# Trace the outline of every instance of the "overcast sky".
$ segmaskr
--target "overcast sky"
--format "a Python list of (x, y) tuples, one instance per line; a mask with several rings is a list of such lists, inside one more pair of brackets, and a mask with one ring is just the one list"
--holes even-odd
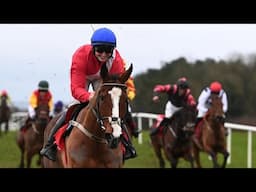
[(108, 27), (113, 30), (117, 37), (117, 48), (127, 63), (134, 63), (134, 68), (133, 75), (145, 72), (150, 68), (160, 68), (162, 62), (171, 61), (180, 57), (184, 57), (192, 62), (198, 59), (212, 58), (217, 60), (230, 58), (231, 55), (238, 53), (245, 55), (256, 53), (256, 24), (0, 24), (0, 89), (6, 89), (14, 102), (27, 101), (32, 91), (37, 88), (37, 85), (40, 80), (48, 80), (55, 101), (60, 100), (67, 102), (71, 101), (69, 73), (72, 55), (77, 48), (82, 45), (90, 42), (90, 38), (94, 30), (100, 27)]

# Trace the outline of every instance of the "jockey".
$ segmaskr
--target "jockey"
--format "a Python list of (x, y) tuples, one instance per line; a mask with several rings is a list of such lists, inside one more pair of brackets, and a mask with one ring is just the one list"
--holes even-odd
[(163, 127), (170, 123), (172, 115), (177, 111), (182, 108), (183, 105), (186, 104), (193, 106), (196, 106), (196, 102), (192, 94), (187, 81), (187, 78), (183, 77), (179, 78), (176, 84), (170, 85), (172, 84), (162, 85), (157, 85), (155, 86), (153, 91), (154, 91), (153, 101), (155, 102), (159, 101), (159, 97), (158, 94), (161, 93), (167, 93), (168, 97), (168, 102), (166, 103), (165, 110), (165, 117), (160, 124), (156, 129), (152, 129), (150, 136), (155, 135), (159, 132), (157, 131), (162, 131)]
[[(75, 101), (71, 105), (78, 103), (83, 104), (87, 104), (94, 94), (94, 90), (96, 90), (99, 86), (101, 81), (100, 78), (100, 70), (102, 65), (106, 63), (108, 69), (111, 74), (123, 73), (126, 69), (126, 65), (123, 59), (120, 54), (116, 48), (116, 36), (110, 29), (106, 28), (100, 28), (95, 30), (91, 38), (91, 44), (87, 44), (83, 45), (76, 50), (73, 55), (72, 58), (70, 73), (71, 84), (70, 84), (72, 96), (74, 97)], [(44, 148), (41, 150), (40, 154), (45, 156), (50, 159), (54, 161), (56, 160), (56, 152), (57, 148), (54, 142), (54, 135), (60, 127), (64, 124), (65, 120), (66, 113), (62, 113), (64, 114), (58, 119), (58, 121), (51, 131), (49, 137), (48, 141)], [(135, 149), (132, 144), (128, 138), (125, 142), (126, 152), (124, 155), (124, 159), (133, 158), (137, 156)], [(135, 95), (134, 83), (131, 83), (126, 86), (131, 87)], [(93, 91), (89, 91), (89, 86), (92, 85)]]
[(49, 85), (48, 81), (44, 80), (41, 80), (38, 84), (38, 89), (34, 90), (31, 95), (29, 99), (28, 113), (28, 117), (26, 121), (25, 120), (25, 125), (22, 126), (21, 129), (22, 130), (26, 129), (29, 122), (30, 121), (34, 121), (36, 113), (35, 110), (39, 105), (39, 104), (44, 103), (48, 105), (50, 110), (50, 114), (52, 117), (53, 111), (52, 113), (53, 107), (53, 99), (52, 94), (49, 90)]
[(60, 100), (58, 100), (54, 105), (54, 111), (53, 109), (54, 116), (55, 116), (60, 113), (64, 111), (64, 105), (62, 101)]
[[(7, 106), (10, 107), (12, 106), (11, 99), (7, 91), (6, 90), (2, 90), (1, 94), (0, 95), (1, 100), (3, 98), (1, 97), (6, 97), (7, 99)], [(1, 102), (0, 104), (1, 106)]]
[[(226, 113), (228, 109), (228, 104), (227, 95), (223, 88), (221, 83), (217, 81), (215, 81), (211, 83), (209, 87), (204, 88), (198, 98), (198, 103), (197, 107), (198, 111), (197, 120), (196, 118), (195, 133), (193, 139), (196, 144), (200, 149), (201, 147), (201, 145), (199, 141), (200, 133), (199, 127), (197, 126), (202, 119), (205, 115), (208, 110), (209, 107), (211, 102), (210, 98), (211, 94), (216, 94), (221, 98), (223, 105), (223, 109), (224, 113)], [(226, 134), (227, 136), (227, 131)]]

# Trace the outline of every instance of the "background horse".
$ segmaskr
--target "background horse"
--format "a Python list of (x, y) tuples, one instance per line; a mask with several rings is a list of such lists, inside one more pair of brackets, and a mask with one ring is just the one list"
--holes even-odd
[[(57, 167), (68, 168), (119, 168), (123, 167), (123, 156), (122, 145), (120, 141), (122, 134), (122, 126), (127, 109), (127, 96), (125, 83), (130, 76), (132, 69), (132, 64), (129, 69), (119, 76), (114, 76), (109, 74), (105, 63), (102, 67), (100, 72), (102, 83), (95, 93), (94, 97), (89, 102), (87, 106), (80, 111), (75, 121), (70, 121), (74, 127), (68, 136), (65, 137), (65, 141), (63, 143), (63, 148), (58, 146), (60, 150), (57, 150), (57, 157), (56, 161), (52, 161), (45, 157), (43, 159), (44, 167), (49, 168)], [(46, 144), (50, 131), (59, 117), (54, 117), (46, 128), (44, 136), (44, 145)], [(64, 125), (62, 128), (67, 129)], [(60, 130), (56, 133), (58, 134)]]
[[(151, 144), (153, 148), (155, 154), (158, 160), (159, 166), (160, 168), (164, 168), (165, 167), (165, 163), (164, 158), (162, 154), (163, 145), (162, 134), (163, 133), (157, 133), (159, 134), (151, 135), (150, 136)], [(152, 127), (149, 129), (156, 129), (159, 125), (163, 119), (164, 118), (164, 114), (159, 114), (156, 120), (155, 118)]]
[(178, 163), (179, 158), (183, 158), (191, 163), (191, 167), (194, 167), (192, 136), (194, 131), (194, 127), (196, 118), (196, 108), (188, 105), (184, 105), (181, 109), (177, 111), (173, 114), (172, 119), (169, 125), (164, 128), (162, 136), (157, 135), (151, 136), (152, 144), (154, 148), (156, 154), (159, 160), (159, 164), (161, 168), (164, 168), (165, 166), (164, 160), (161, 153), (161, 148), (163, 149), (165, 156), (170, 163), (171, 168), (176, 168)]
[(2, 124), (4, 124), (5, 128), (5, 132), (6, 134), (9, 130), (9, 120), (11, 116), (11, 111), (8, 105), (7, 104), (7, 98), (6, 96), (2, 96), (1, 99), (0, 114), (0, 136), (2, 133)]
[[(31, 167), (31, 163), (33, 156), (38, 154), (39, 156), (37, 163), (38, 166), (42, 166), (41, 157), (39, 153), (43, 146), (43, 136), (44, 130), (50, 120), (49, 112), (49, 108), (48, 105), (40, 105), (36, 108), (36, 112), (35, 121), (29, 121), (28, 126), (25, 130), (19, 130), (17, 134), (17, 138), (16, 140), (17, 144), (19, 147), (21, 152), (21, 156), (20, 163), (19, 167), (22, 168), (26, 167), (29, 168)], [(26, 161), (26, 166), (24, 163), (25, 159)]]
[(203, 151), (209, 154), (213, 162), (213, 167), (215, 168), (219, 167), (219, 165), (217, 161), (217, 155), (218, 153), (222, 153), (224, 157), (223, 163), (222, 163), (221, 167), (225, 169), (227, 159), (229, 155), (228, 151), (227, 153), (226, 140), (224, 123), (225, 119), (225, 114), (223, 111), (223, 105), (221, 99), (218, 95), (212, 93), (211, 98), (211, 105), (206, 114), (198, 125), (201, 131), (200, 144), (201, 142), (203, 148), (202, 149), (198, 148), (198, 146), (194, 144), (194, 151), (196, 163), (198, 168), (202, 167), (201, 166), (200, 159), (200, 151)]

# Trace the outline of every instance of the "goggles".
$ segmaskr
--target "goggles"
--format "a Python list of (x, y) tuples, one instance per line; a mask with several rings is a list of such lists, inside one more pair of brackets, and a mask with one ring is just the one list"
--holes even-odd
[(103, 53), (104, 52), (108, 54), (108, 53), (112, 53), (114, 49), (114, 47), (113, 46), (101, 45), (96, 45), (98, 46), (94, 46), (94, 50), (99, 53)]

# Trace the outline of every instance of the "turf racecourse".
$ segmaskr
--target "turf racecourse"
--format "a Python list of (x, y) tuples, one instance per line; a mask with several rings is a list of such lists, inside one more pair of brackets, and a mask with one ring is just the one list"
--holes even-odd
[[(150, 143), (149, 135), (147, 131), (143, 131), (143, 144), (138, 144), (138, 139), (133, 139), (134, 146), (137, 150), (138, 156), (137, 158), (126, 160), (124, 168), (158, 168), (158, 162), (152, 147)], [(12, 131), (4, 135), (0, 136), (0, 152), (1, 156), (0, 161), (0, 168), (18, 168), (20, 160), (20, 152), (15, 140), (17, 132)], [(247, 168), (247, 132), (236, 131), (232, 131), (232, 149), (231, 153), (232, 155), (231, 159), (231, 163), (227, 165), (227, 168)], [(256, 168), (256, 134), (253, 132), (252, 161), (252, 168)], [(213, 163), (209, 160), (208, 155), (201, 153), (202, 165), (205, 168), (211, 168)], [(178, 163), (178, 168), (190, 168), (190, 164), (182, 159)], [(36, 164), (36, 160), (38, 159), (38, 156), (34, 156), (32, 163), (32, 168), (38, 168)], [(166, 162), (166, 167), (169, 168), (170, 166), (168, 162)], [(219, 156), (219, 161), (223, 160), (222, 156)]]

